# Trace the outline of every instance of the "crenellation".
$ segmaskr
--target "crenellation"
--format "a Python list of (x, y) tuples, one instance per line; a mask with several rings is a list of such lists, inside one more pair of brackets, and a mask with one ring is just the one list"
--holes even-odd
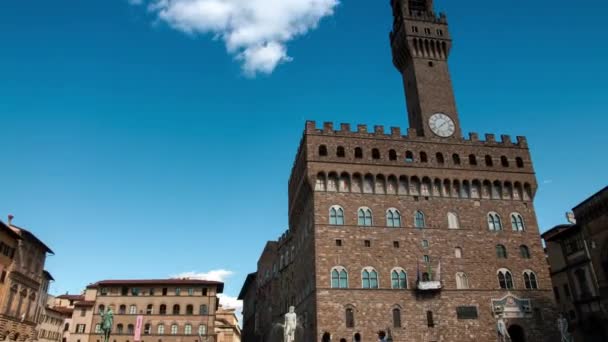
[(306, 133), (313, 133), (317, 130), (316, 126), (316, 122), (311, 120), (307, 120), (306, 123)]
[(416, 137), (418, 136), (418, 132), (416, 128), (408, 128), (407, 131), (407, 137)]
[(517, 136), (517, 142), (518, 146), (522, 147), (523, 148), (527, 148), (528, 146), (526, 137), (522, 136)]
[[(399, 127), (391, 127), (388, 134), (383, 125), (375, 125), (372, 132), (368, 131), (369, 126), (366, 124), (356, 124), (356, 131), (351, 130), (352, 125), (348, 123), (340, 123), (340, 129), (335, 131), (333, 122), (324, 122), (322, 128), (318, 128), (315, 121), (306, 121), (306, 134), (325, 134), (345, 136), (355, 138), (371, 138), (385, 139), (416, 140), (423, 137), (416, 128), (407, 128), (406, 135), (402, 135), (402, 129)], [(510, 135), (504, 134), (500, 134), (500, 141), (497, 141), (496, 134), (490, 133), (484, 134), (485, 140), (480, 140), (478, 132), (470, 132), (467, 137), (463, 137), (459, 139), (453, 139), (452, 142), (457, 143), (479, 143), (482, 145), (491, 145), (499, 147), (513, 147), (528, 148), (526, 137), (517, 136), (516, 143), (512, 140)]]
[(401, 136), (401, 129), (398, 127), (391, 127), (391, 137), (394, 138), (400, 138)]

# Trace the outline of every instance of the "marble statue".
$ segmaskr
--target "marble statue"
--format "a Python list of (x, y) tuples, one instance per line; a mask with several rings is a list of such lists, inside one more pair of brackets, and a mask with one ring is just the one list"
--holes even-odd
[(295, 340), (295, 336), (297, 324), (297, 316), (295, 312), (295, 307), (290, 305), (289, 309), (289, 313), (285, 314), (284, 335), (284, 342), (294, 342)]
[(506, 342), (511, 339), (511, 338), (508, 332), (506, 322), (505, 320), (501, 315), (497, 322), (497, 330), (500, 337), (501, 342)]
[(110, 307), (104, 311), (100, 313), (101, 317), (101, 321), (100, 328), (104, 338), (103, 342), (109, 342), (111, 332), (113, 324), (113, 312)]
[(562, 315), (564, 314), (560, 314), (558, 319), (557, 322), (558, 329), (561, 335), (561, 342), (571, 342), (571, 337), (568, 331), (568, 320)]

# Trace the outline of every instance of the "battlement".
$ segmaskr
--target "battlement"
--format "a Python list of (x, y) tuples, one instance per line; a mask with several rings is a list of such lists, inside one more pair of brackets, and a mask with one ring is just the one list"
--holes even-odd
[[(335, 129), (333, 122), (324, 122), (320, 128), (315, 121), (306, 121), (305, 134), (349, 137), (356, 138), (366, 138), (409, 141), (416, 142), (423, 140), (429, 140), (429, 138), (420, 136), (416, 129), (408, 128), (405, 135), (402, 135), (401, 128), (392, 126), (388, 132), (383, 125), (374, 125), (372, 131), (366, 124), (360, 124), (356, 125), (356, 130), (351, 129), (351, 124), (343, 123), (339, 124), (339, 129)], [(459, 139), (441, 140), (447, 142), (474, 144), (489, 146), (519, 148), (528, 148), (527, 138), (521, 136), (517, 136), (515, 141), (512, 140), (510, 135), (500, 135), (500, 141), (497, 140), (495, 134), (484, 134), (485, 139), (480, 139), (479, 133), (471, 132), (467, 138), (464, 137)]]

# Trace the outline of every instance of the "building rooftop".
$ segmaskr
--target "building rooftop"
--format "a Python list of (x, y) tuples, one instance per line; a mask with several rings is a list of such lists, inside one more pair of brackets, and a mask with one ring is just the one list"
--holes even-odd
[(32, 240), (40, 245), (44, 248), (47, 253), (55, 255), (54, 254), (54, 252), (43, 242), (39, 239), (32, 233), (26, 229), (15, 225), (11, 223), (7, 226), (22, 238), (27, 238)]
[(63, 295), (60, 295), (55, 298), (61, 299), (72, 300), (81, 301), (79, 300), (84, 300), (84, 296), (82, 295), (78, 295), (67, 294)]
[(257, 275), (257, 272), (253, 272), (253, 273), (248, 274), (244, 283), (239, 294), (237, 299), (242, 300), (244, 300), (245, 295), (250, 284), (252, 284), (255, 279)]
[(21, 236), (7, 225), (4, 222), (0, 221), (0, 231), (2, 231), (9, 235), (10, 236), (18, 240), (21, 239)]
[(551, 241), (563, 236), (571, 233), (574, 232), (575, 228), (579, 226), (572, 224), (562, 224), (554, 227), (542, 234), (541, 237), (546, 241)]
[(124, 285), (131, 286), (138, 285), (142, 286), (159, 285), (207, 285), (216, 286), (218, 290), (218, 293), (223, 293), (224, 283), (222, 282), (203, 280), (183, 278), (176, 278), (174, 279), (148, 279), (116, 280), (103, 280), (87, 286), (87, 288), (95, 288), (105, 286), (119, 286)]

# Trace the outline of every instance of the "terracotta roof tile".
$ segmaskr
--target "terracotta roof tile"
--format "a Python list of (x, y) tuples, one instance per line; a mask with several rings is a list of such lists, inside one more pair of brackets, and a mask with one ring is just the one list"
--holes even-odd
[(124, 285), (128, 286), (139, 285), (143, 286), (158, 285), (208, 285), (217, 286), (218, 290), (218, 293), (223, 293), (224, 283), (222, 282), (204, 280), (192, 279), (175, 279), (146, 279), (116, 280), (103, 280), (87, 286), (87, 288), (94, 288), (106, 286), (117, 286)]

